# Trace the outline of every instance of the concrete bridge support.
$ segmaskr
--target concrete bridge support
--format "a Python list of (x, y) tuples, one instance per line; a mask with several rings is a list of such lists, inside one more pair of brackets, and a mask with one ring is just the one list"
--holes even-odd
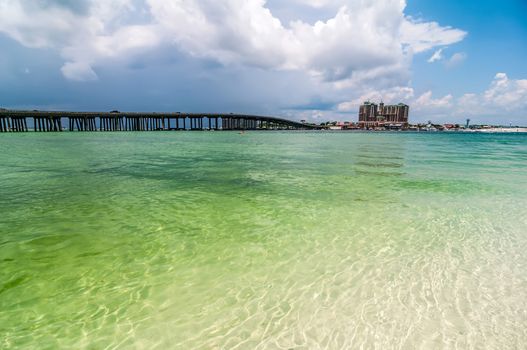
[(156, 113), (120, 113), (114, 112), (110, 113), (98, 112), (57, 112), (35, 111), (14, 111), (0, 110), (0, 132), (25, 132), (29, 130), (27, 122), (28, 117), (33, 119), (33, 131), (38, 132), (59, 132), (63, 130), (63, 118), (68, 121), (66, 130), (83, 132), (108, 131), (150, 131), (173, 130), (264, 130), (287, 129), (312, 129), (316, 127), (309, 125), (273, 117), (230, 114)]

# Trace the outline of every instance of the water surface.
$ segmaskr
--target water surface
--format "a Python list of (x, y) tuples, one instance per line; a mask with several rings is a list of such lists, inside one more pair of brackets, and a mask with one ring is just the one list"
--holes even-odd
[(51, 349), (167, 349), (351, 349), (518, 349), (527, 347), (527, 143), (526, 135), (285, 132), (154, 132), (150, 133), (0, 134), (0, 348)]

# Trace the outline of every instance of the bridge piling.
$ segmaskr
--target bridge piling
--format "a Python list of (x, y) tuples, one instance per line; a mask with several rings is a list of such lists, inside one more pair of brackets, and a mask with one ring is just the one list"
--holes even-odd
[(13, 131), (18, 132), (23, 132), (27, 131), (26, 127), (26, 123), (25, 118), (21, 118), (17, 117), (18, 118), (11, 118), (12, 120), (12, 125)]
[[(25, 132), (29, 130), (27, 118), (32, 118), (33, 132), (59, 132), (64, 130), (81, 132), (110, 131), (152, 131), (175, 130), (272, 130), (313, 129), (317, 127), (274, 117), (233, 114), (163, 113), (128, 113), (110, 112), (106, 113), (92, 112), (67, 112), (27, 111), (9, 111), (0, 109), (0, 132)], [(67, 118), (67, 127), (63, 130), (63, 118)]]

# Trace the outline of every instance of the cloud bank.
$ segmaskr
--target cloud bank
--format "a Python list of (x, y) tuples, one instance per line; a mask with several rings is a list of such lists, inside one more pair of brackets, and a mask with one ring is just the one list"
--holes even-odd
[(527, 109), (527, 79), (510, 79), (506, 73), (497, 73), (485, 91), (478, 93), (466, 93), (455, 99), (451, 94), (438, 98), (433, 98), (430, 90), (417, 98), (414, 104), (417, 111), (439, 116), (447, 116), (454, 115), (460, 117), (472, 117), (477, 116), (484, 120), (490, 120), (490, 116), (501, 114), (505, 123), (515, 119)]
[(311, 1), (291, 1), (318, 8), (328, 7), (336, 11), (333, 17), (310, 24), (299, 19), (286, 23), (281, 22), (263, 0), (228, 0), (222, 1), (202, 0), (89, 0), (84, 2), (60, 1), (0, 0), (0, 31), (26, 46), (34, 48), (52, 48), (59, 50), (64, 60), (62, 72), (66, 78), (80, 81), (97, 79), (96, 68), (108, 61), (126, 61), (140, 53), (173, 48), (192, 56), (214, 60), (223, 65), (241, 65), (273, 70), (298, 70), (306, 72), (315, 78), (331, 82), (371, 79), (384, 75), (404, 79), (407, 75), (412, 54), (439, 46), (451, 44), (462, 40), (466, 33), (457, 29), (441, 26), (434, 22), (420, 22), (404, 15), (405, 0), (383, 0), (374, 2), (317, 0)]
[[(180, 92), (179, 99), (196, 100), (211, 96), (206, 86), (213, 86), (218, 97), (230, 102), (228, 93), (252, 105), (246, 108), (276, 105), (267, 109), (300, 118), (306, 116), (350, 119), (350, 114), (355, 114), (359, 104), (368, 99), (411, 103), (415, 112), (438, 117), (449, 108), (452, 115), (464, 115), (477, 110), (476, 106), (486, 106), (486, 111), (512, 107), (506, 101), (525, 109), (525, 80), (512, 80), (502, 73), (498, 74), (486, 92), (466, 94), (457, 98), (451, 95), (436, 98), (431, 90), (417, 95), (411, 85), (411, 66), (416, 54), (426, 53), (429, 62), (443, 61), (446, 68), (457, 66), (467, 59), (467, 54), (461, 52), (445, 57), (445, 49), (463, 40), (468, 35), (465, 31), (435, 22), (416, 19), (405, 14), (406, 1), (402, 0), (268, 0), (90, 0), (82, 1), (54, 0), (0, 0), (0, 32), (27, 48), (56, 52), (61, 61), (58, 69), (67, 82), (90, 84), (107, 77), (102, 73), (116, 69), (126, 76), (126, 69), (149, 68), (163, 63), (166, 74), (157, 75), (155, 84), (170, 89), (169, 81), (186, 78), (188, 89), (194, 88), (191, 93)], [(144, 93), (149, 96), (162, 96), (159, 88), (153, 87)], [(209, 80), (189, 84), (193, 76), (207, 76)], [(239, 86), (228, 84), (223, 81), (236, 81)], [(138, 78), (138, 74), (131, 72), (129, 76)], [(166, 93), (165, 100), (173, 96)]]
[(502, 123), (506, 124), (521, 121), (527, 108), (527, 79), (510, 79), (506, 73), (497, 73), (486, 89), (479, 93), (466, 93), (458, 97), (448, 94), (441, 97), (435, 97), (431, 89), (417, 96), (412, 87), (398, 87), (382, 90), (370, 91), (351, 101), (340, 103), (336, 109), (342, 112), (356, 112), (361, 103), (368, 100), (377, 101), (383, 100), (388, 103), (396, 103), (403, 101), (410, 105), (412, 113), (432, 119), (438, 122), (451, 122), (453, 118), (459, 121), (467, 117), (476, 117), (479, 122), (493, 122), (495, 116), (500, 114)]

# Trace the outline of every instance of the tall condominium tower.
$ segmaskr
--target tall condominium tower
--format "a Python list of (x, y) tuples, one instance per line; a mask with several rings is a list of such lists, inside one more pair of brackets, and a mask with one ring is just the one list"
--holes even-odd
[(409, 106), (402, 103), (395, 105), (385, 105), (382, 101), (379, 105), (369, 102), (365, 102), (359, 109), (359, 125), (364, 128), (383, 126), (393, 126), (406, 127), (408, 124)]

